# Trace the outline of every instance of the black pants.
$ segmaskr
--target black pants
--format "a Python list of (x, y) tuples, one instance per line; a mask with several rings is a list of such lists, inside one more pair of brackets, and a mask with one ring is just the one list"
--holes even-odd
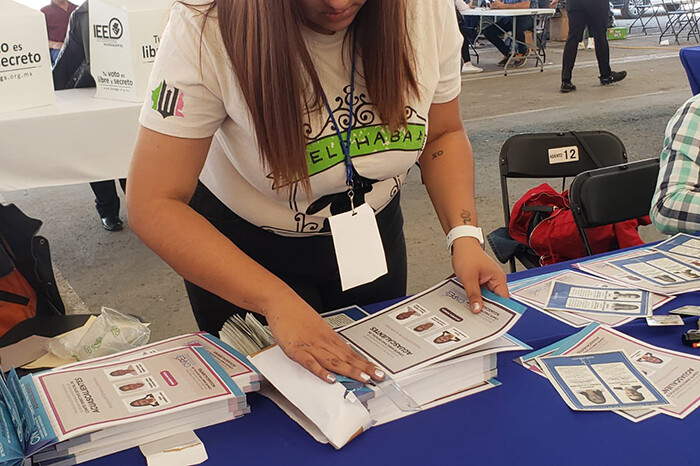
[(470, 16), (462, 16), (458, 11), (458, 21), (461, 33), (463, 37), (463, 42), (461, 52), (462, 58), (465, 63), (471, 62), (470, 49), (469, 51), (470, 45), (474, 43), (477, 37), (477, 30), (479, 22), (478, 17)]
[[(114, 180), (104, 180), (106, 181), (93, 182), (89, 183), (95, 195), (95, 203), (96, 209), (101, 218), (110, 217), (119, 217), (120, 201), (116, 188)], [(124, 178), (119, 180), (122, 189), (125, 193), (126, 187), (126, 179)]]
[[(190, 203), (191, 207), (202, 215), (246, 254), (286, 283), (310, 305), (319, 312), (341, 308), (355, 304), (362, 305), (404, 296), (406, 292), (407, 266), (405, 242), (403, 232), (403, 219), (398, 195), (376, 216), (387, 260), (388, 274), (370, 283), (342, 292), (333, 243), (331, 236), (295, 237), (285, 237), (269, 232), (249, 223), (230, 210), (204, 186), (200, 182)], [(217, 336), (224, 322), (233, 314), (244, 315), (247, 311), (185, 280), (187, 293), (199, 328)]]
[[(512, 31), (513, 25), (513, 17), (503, 17), (483, 30), (483, 35), (490, 42), (505, 56), (511, 55), (511, 48), (503, 41), (502, 36), (507, 32)], [(516, 20), (516, 28), (517, 52), (524, 55), (527, 51), (527, 47), (525, 44), (525, 31), (534, 29), (534, 21), (532, 16), (519, 16)]]
[(562, 75), (562, 81), (566, 82), (571, 81), (572, 73), (577, 54), (578, 43), (582, 41), (585, 28), (588, 27), (589, 35), (594, 38), (596, 56), (599, 67), (600, 77), (607, 77), (611, 75), (609, 48), (607, 37), (607, 25), (609, 10), (608, 0), (567, 0), (567, 9), (569, 24), (569, 31), (563, 54)]

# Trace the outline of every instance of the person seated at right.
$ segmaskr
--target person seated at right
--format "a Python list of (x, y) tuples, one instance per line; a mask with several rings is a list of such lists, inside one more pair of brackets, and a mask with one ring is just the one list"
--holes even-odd
[(700, 233), (700, 95), (696, 95), (687, 101), (667, 124), (664, 147), (660, 159), (660, 168), (656, 191), (652, 201), (650, 216), (655, 227), (663, 234), (688, 233)]
[[(498, 66), (505, 66), (509, 59), (511, 54), (511, 48), (504, 41), (502, 37), (505, 32), (512, 31), (513, 25), (514, 17), (501, 17), (494, 23), (483, 30), (483, 34), (503, 55), (502, 60), (498, 62)], [(534, 29), (534, 23), (533, 16), (525, 16), (519, 16), (516, 21), (516, 30), (517, 52), (510, 66), (517, 68), (525, 65), (526, 58), (529, 54), (529, 49), (525, 42), (525, 31)], [(499, 0), (495, 0), (489, 4), (491, 9), (523, 9), (536, 8), (537, 0)]]

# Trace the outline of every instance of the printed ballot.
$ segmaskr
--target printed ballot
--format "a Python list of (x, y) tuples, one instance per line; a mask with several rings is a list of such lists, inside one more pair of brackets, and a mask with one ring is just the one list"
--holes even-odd
[(25, 458), (58, 466), (75, 464), (174, 435), (237, 418), (249, 412), (245, 394), (234, 380), (248, 381), (250, 388), (256, 388), (258, 377), (250, 374), (254, 370), (246, 358), (205, 332), (175, 338), (130, 351), (72, 364), (18, 379), (13, 369), (6, 380), (0, 380), (0, 417), (3, 425), (9, 426), (0, 437), (0, 464), (21, 464)]
[(579, 269), (597, 276), (623, 285), (646, 290), (655, 293), (665, 295), (677, 295), (689, 292), (700, 290), (700, 257), (696, 253), (700, 248), (697, 247), (698, 239), (689, 235), (680, 234), (651, 248), (642, 248), (610, 255), (600, 258), (590, 259), (573, 265)]
[(426, 291), (339, 330), (338, 333), (363, 354), (381, 366), (392, 376), (408, 373), (449, 358), (470, 349), (487, 343), (506, 333), (517, 321), (523, 312), (521, 306), (514, 306), (496, 295), (486, 292), (483, 310), (477, 314), (470, 312), (465, 291), (457, 280), (450, 279)]
[[(319, 441), (330, 443), (339, 449), (361, 432), (378, 425), (500, 385), (494, 378), (497, 374), (497, 353), (505, 351), (522, 350), (527, 346), (506, 333), (519, 319), (525, 308), (519, 304), (484, 291), (484, 308), (478, 315), (470, 312), (465, 291), (457, 280), (451, 279), (442, 282), (428, 290), (371, 315), (356, 306), (321, 315), (330, 322), (352, 322), (335, 330), (358, 351), (379, 366), (387, 375), (385, 382), (365, 385), (374, 395), (359, 394), (364, 398), (358, 400), (357, 392), (342, 383), (327, 384), (290, 359), (275, 345), (250, 356), (251, 361), (274, 387), (263, 387), (261, 393), (269, 397)], [(227, 323), (222, 330), (222, 336), (235, 325)], [(241, 335), (252, 332), (239, 328), (236, 332)]]
[(658, 251), (665, 252), (690, 259), (691, 265), (700, 266), (700, 238), (684, 233), (680, 233), (654, 246), (654, 249)]
[(185, 346), (202, 346), (245, 393), (259, 389), (259, 382), (262, 378), (247, 359), (235, 349), (207, 332), (195, 332), (152, 343), (141, 347), (104, 357), (91, 359), (70, 365), (69, 367), (73, 368), (91, 365), (104, 360), (110, 360), (116, 357), (124, 360), (156, 353), (170, 349)]
[[(610, 313), (598, 311), (590, 308), (577, 310), (572, 308), (552, 310), (548, 308), (548, 303), (554, 282), (571, 285), (580, 288), (593, 288), (597, 294), (607, 289), (617, 289), (620, 293), (620, 287), (618, 283), (575, 271), (565, 270), (546, 275), (519, 280), (509, 283), (509, 289), (513, 298), (573, 327), (582, 328), (594, 321), (611, 327), (615, 327), (629, 322), (638, 317), (642, 317), (648, 314), (643, 314), (635, 316), (614, 310)], [(651, 293), (649, 297), (651, 309), (655, 309), (668, 302), (673, 298), (657, 294)], [(640, 293), (641, 290), (633, 288), (625, 288), (623, 293)], [(652, 311), (646, 309), (647, 313)]]
[(10, 0), (0, 0), (0, 67), (0, 113), (54, 104), (53, 82), (51, 72), (51, 62), (49, 56), (47, 30), (43, 13)]
[(653, 346), (608, 327), (593, 322), (588, 327), (569, 337), (552, 345), (521, 357), (520, 361), (524, 366), (542, 374), (543, 368), (539, 365), (545, 355), (560, 356), (576, 356), (604, 352), (621, 351), (625, 353), (631, 362), (659, 391), (663, 397), (669, 401), (669, 405), (656, 407), (652, 410), (632, 410), (616, 411), (636, 422), (660, 413), (683, 419), (700, 405), (700, 357)]
[(657, 388), (653, 386), (631, 362), (623, 352), (616, 352), (588, 354), (578, 356), (551, 356), (539, 358), (538, 362), (544, 373), (570, 408), (581, 411), (650, 408), (669, 404)]
[[(147, 87), (150, 74), (160, 43), (160, 38), (168, 19), (169, 10), (174, 0), (89, 0), (89, 6), (91, 72), (95, 79), (97, 87), (96, 97), (101, 98), (134, 102), (142, 102), (149, 91)], [(156, 95), (154, 101), (160, 103), (163, 99)], [(174, 106), (178, 99), (173, 98)]]
[(545, 309), (563, 311), (576, 311), (588, 313), (594, 313), (641, 317), (648, 316), (651, 312), (651, 307), (649, 301), (649, 293), (642, 290), (634, 290), (626, 288), (608, 288), (573, 285), (555, 280), (551, 284), (550, 292), (545, 305)]

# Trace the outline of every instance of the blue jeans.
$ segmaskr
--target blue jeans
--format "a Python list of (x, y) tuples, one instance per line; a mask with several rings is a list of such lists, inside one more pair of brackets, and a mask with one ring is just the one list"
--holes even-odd
[(54, 66), (57, 58), (60, 52), (60, 49), (50, 49), (49, 48), (50, 52), (51, 65)]
[[(505, 32), (510, 32), (513, 28), (513, 17), (503, 17), (483, 30), (483, 35), (505, 56), (509, 56), (511, 52), (511, 48), (507, 45), (502, 38)], [(527, 53), (527, 47), (525, 44), (525, 31), (534, 29), (534, 21), (532, 16), (518, 16), (516, 23), (516, 33), (515, 38), (518, 42), (517, 47), (517, 52), (523, 54)]]

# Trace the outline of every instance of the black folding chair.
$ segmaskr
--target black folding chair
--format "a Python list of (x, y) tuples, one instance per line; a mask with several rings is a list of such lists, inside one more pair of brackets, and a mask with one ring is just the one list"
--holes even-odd
[[(632, 23), (628, 27), (629, 34), (632, 34), (635, 27), (639, 27), (644, 35), (648, 35), (649, 31), (654, 29), (658, 29), (660, 33), (663, 29), (659, 18), (659, 14), (661, 11), (665, 11), (662, 0), (630, 0), (630, 4), (635, 8), (638, 13), (638, 15)], [(656, 26), (650, 23), (654, 21), (656, 22)]]
[(583, 172), (575, 177), (569, 189), (569, 198), (571, 209), (588, 256), (592, 253), (586, 232), (587, 228), (605, 225), (641, 217), (648, 215), (655, 190), (659, 171), (659, 159), (647, 159), (640, 161), (627, 163), (615, 166)]
[(676, 43), (680, 45), (679, 38), (687, 28), (687, 39), (689, 42), (691, 34), (697, 43), (699, 40), (699, 35), (696, 10), (697, 11), (695, 0), (661, 0), (667, 17), (667, 24), (665, 28), (661, 33), (659, 37), (659, 43), (663, 40), (664, 36), (672, 35)]
[[(535, 179), (540, 178), (562, 178), (562, 191), (565, 186), (567, 177), (573, 177), (584, 171), (628, 162), (624, 145), (618, 137), (607, 131), (594, 131), (522, 134), (510, 137), (501, 148), (499, 160), (502, 200), (506, 232), (510, 222), (510, 202), (508, 188), (508, 179), (515, 178)], [(539, 267), (538, 258), (531, 254), (520, 254), (515, 257), (528, 268)], [(515, 272), (515, 258), (509, 258), (511, 272)], [(499, 255), (492, 241), (489, 241), (497, 256)], [(561, 158), (569, 156), (566, 160)]]

